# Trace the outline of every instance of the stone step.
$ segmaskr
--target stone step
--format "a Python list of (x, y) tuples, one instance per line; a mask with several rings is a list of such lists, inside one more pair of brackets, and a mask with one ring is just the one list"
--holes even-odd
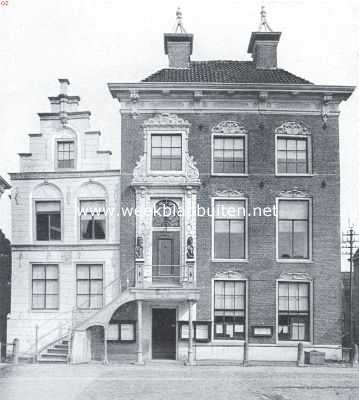
[(51, 359), (52, 358), (45, 358), (47, 359), (40, 358), (38, 361), (38, 362), (43, 364), (48, 363), (48, 364), (52, 363), (61, 364), (66, 364), (67, 362), (67, 360), (65, 359), (59, 359), (55, 358)]
[(63, 345), (59, 344), (57, 345), (55, 345), (51, 347), (51, 348), (63, 350), (68, 350), (68, 346), (67, 345)]
[(45, 359), (51, 358), (64, 359), (66, 360), (67, 358), (67, 354), (57, 353), (44, 353), (39, 357), (43, 358), (47, 358)]
[(47, 353), (66, 354), (68, 354), (68, 349), (62, 348), (48, 348), (47, 351)]

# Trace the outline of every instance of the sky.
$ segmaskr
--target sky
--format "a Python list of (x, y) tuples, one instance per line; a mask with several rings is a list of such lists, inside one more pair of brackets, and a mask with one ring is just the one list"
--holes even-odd
[[(38, 112), (49, 111), (48, 96), (58, 95), (58, 78), (67, 78), (71, 81), (70, 94), (81, 96), (81, 108), (92, 111), (92, 128), (102, 130), (102, 148), (113, 150), (113, 168), (120, 167), (120, 122), (119, 105), (112, 98), (107, 88), (107, 82), (135, 82), (168, 65), (163, 48), (163, 32), (173, 32), (175, 25), (175, 13), (178, 6), (182, 9), (186, 31), (194, 34), (193, 60), (223, 59), (232, 60), (249, 60), (250, 56), (246, 53), (251, 32), (258, 29), (261, 4), (266, 6), (269, 24), (273, 30), (283, 32), (278, 49), (278, 62), (280, 67), (318, 84), (343, 85), (359, 85), (359, 2), (355, 0), (328, 1), (314, 0), (225, 0), (219, 1), (199, 0), (155, 0), (151, 1), (87, 0), (8, 0), (8, 5), (0, 5), (0, 175), (9, 180), (8, 172), (19, 172), (18, 152), (28, 152), (28, 133), (39, 132)], [(358, 145), (359, 119), (359, 95), (357, 90), (347, 102), (342, 103), (340, 121), (341, 173), (341, 200), (342, 232), (348, 228), (348, 223), (354, 224), (359, 232), (359, 182), (354, 171), (359, 171)], [(0, 201), (0, 228), (11, 238), (10, 200), (5, 193)]]

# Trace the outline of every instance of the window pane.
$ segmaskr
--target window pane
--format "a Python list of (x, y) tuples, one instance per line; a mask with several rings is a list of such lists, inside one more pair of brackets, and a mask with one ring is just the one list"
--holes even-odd
[(296, 150), (296, 140), (294, 139), (295, 140), (291, 139), (286, 139), (287, 141), (287, 149), (288, 151), (292, 150)]
[(92, 280), (91, 283), (91, 294), (102, 294), (102, 288), (103, 290), (102, 284), (102, 280)]
[(131, 341), (135, 340), (134, 325), (135, 324), (127, 324), (121, 323), (120, 326), (120, 334), (121, 340), (126, 341)]
[(305, 139), (301, 139), (303, 140), (297, 140), (297, 150), (306, 150), (307, 140)]
[(45, 294), (45, 280), (33, 280), (32, 286), (33, 294)]
[(89, 266), (87, 265), (78, 265), (77, 268), (77, 278), (80, 279), (89, 279)]
[(58, 294), (58, 281), (56, 280), (47, 280), (46, 283), (46, 293), (51, 295)]
[(56, 265), (47, 265), (46, 268), (46, 278), (49, 279), (58, 279), (58, 266)]
[(95, 220), (94, 223), (94, 234), (96, 239), (105, 239), (105, 220)]
[(233, 149), (233, 139), (231, 138), (224, 138), (224, 149), (228, 149), (226, 150), (231, 149), (229, 150)]
[(90, 308), (90, 299), (89, 295), (77, 295), (77, 307), (80, 308)]
[(245, 252), (244, 229), (244, 221), (238, 221), (232, 220), (230, 224), (230, 258), (235, 259), (241, 259), (245, 258)]
[(172, 147), (181, 147), (181, 136), (177, 135), (173, 135), (172, 138)]
[(49, 239), (49, 216), (46, 214), (37, 214), (36, 217), (36, 240), (41, 241), (41, 240), (48, 241)]
[(245, 219), (245, 201), (233, 200), (215, 200), (215, 217), (222, 219)]
[(50, 240), (61, 240), (61, 217), (60, 213), (56, 214), (51, 214), (49, 215), (50, 231)]
[(83, 201), (80, 201), (80, 209), (82, 209), (91, 215), (92, 214), (96, 215), (97, 214), (104, 212), (105, 206), (105, 201), (103, 200), (87, 200)]
[(285, 173), (287, 172), (286, 163), (284, 163), (278, 162), (277, 165), (277, 172), (280, 173)]
[(277, 149), (280, 150), (284, 150), (285, 152), (286, 148), (286, 139), (279, 139), (278, 137), (277, 142)]
[(81, 216), (80, 228), (81, 230), (81, 239), (92, 239), (93, 237), (93, 223), (92, 219), (90, 220)]
[(292, 255), (292, 246), (293, 248), (292, 239), (292, 235), (291, 233), (292, 229), (292, 225), (290, 221), (279, 221), (278, 245), (278, 249), (279, 257), (282, 258), (290, 258)]
[(295, 221), (294, 224), (294, 234), (293, 238), (294, 242), (293, 246), (294, 248), (294, 255), (293, 253), (294, 258), (308, 258), (308, 231), (307, 227), (308, 225), (306, 221)]
[(102, 265), (91, 265), (90, 275), (91, 279), (102, 279)]
[(45, 307), (45, 296), (43, 295), (33, 295), (32, 298), (32, 308), (35, 309), (44, 309)]
[(152, 135), (152, 147), (161, 147), (161, 136), (159, 135)]
[(233, 148), (236, 149), (243, 149), (244, 147), (244, 139), (240, 138), (238, 138), (234, 139), (234, 141)]
[(53, 295), (52, 294), (50, 295), (46, 295), (46, 308), (49, 309), (57, 309), (58, 307), (58, 296), (57, 294)]
[(307, 219), (308, 217), (308, 201), (302, 200), (280, 200), (279, 203), (279, 218), (282, 219)]
[(214, 141), (214, 148), (217, 149), (223, 149), (224, 145), (224, 139), (222, 138), (215, 138)]
[(229, 258), (229, 223), (226, 221), (215, 221), (215, 228), (214, 241), (215, 258)]
[(33, 265), (33, 270), (32, 268), (33, 274), (33, 279), (45, 279), (45, 265)]
[(171, 136), (163, 135), (161, 136), (162, 140), (161, 146), (162, 148), (167, 147), (171, 147)]
[(216, 295), (224, 295), (224, 288), (225, 282), (223, 281), (215, 281), (215, 291)]
[(102, 308), (102, 302), (103, 300), (102, 295), (91, 295), (90, 302), (90, 307), (93, 308)]
[(287, 311), (289, 310), (288, 297), (279, 297), (279, 310), (282, 311)]
[(50, 202), (46, 202), (40, 201), (42, 202), (36, 202), (36, 211), (39, 212), (60, 212), (61, 203), (58, 201), (52, 201), (54, 202), (48, 201)]
[(90, 281), (86, 280), (78, 280), (77, 283), (77, 293), (81, 295), (82, 294), (89, 294), (90, 292)]

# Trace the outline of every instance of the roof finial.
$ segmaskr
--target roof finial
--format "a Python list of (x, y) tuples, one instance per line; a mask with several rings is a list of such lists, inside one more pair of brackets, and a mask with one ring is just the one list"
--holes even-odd
[(260, 32), (262, 31), (267, 32), (271, 32), (273, 31), (267, 22), (265, 6), (263, 5), (262, 5), (260, 14), (261, 16), (261, 20), (258, 31)]
[(186, 33), (186, 32), (183, 25), (182, 16), (182, 12), (180, 8), (181, 7), (178, 7), (176, 13), (176, 24), (175, 33), (179, 32), (182, 33)]

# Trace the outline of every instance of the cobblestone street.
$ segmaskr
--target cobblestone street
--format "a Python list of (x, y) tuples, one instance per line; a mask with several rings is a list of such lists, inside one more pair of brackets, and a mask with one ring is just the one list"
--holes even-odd
[(82, 400), (133, 400), (168, 400), (187, 399), (204, 400), (225, 399), (229, 398), (251, 400), (309, 400), (313, 399), (338, 400), (352, 400), (359, 399), (359, 370), (337, 367), (308, 368), (261, 366), (243, 368), (235, 366), (208, 366), (186, 367), (178, 364), (164, 363), (143, 366), (117, 365), (105, 366), (98, 364), (71, 366), (65, 365), (30, 365), (6, 366), (0, 369), (0, 400)]

